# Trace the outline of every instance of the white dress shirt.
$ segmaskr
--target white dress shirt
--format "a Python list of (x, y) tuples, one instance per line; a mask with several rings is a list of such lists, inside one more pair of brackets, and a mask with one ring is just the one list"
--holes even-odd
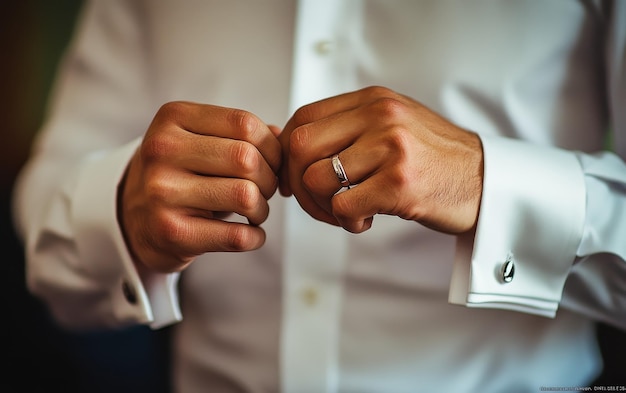
[[(176, 392), (312, 392), (536, 392), (548, 386), (586, 386), (602, 366), (595, 340), (594, 321), (603, 321), (626, 329), (626, 47), (626, 2), (524, 1), (348, 1), (319, 0), (250, 2), (238, 1), (88, 1), (59, 73), (46, 122), (15, 190), (16, 223), (26, 242), (28, 288), (47, 302), (58, 321), (69, 328), (116, 327), (146, 323), (155, 328), (173, 324), (173, 373)], [(456, 238), (392, 216), (376, 216), (370, 231), (356, 235), (314, 220), (301, 210), (295, 199), (275, 195), (270, 202), (266, 245), (253, 252), (204, 254), (181, 274), (138, 276), (116, 221), (116, 186), (159, 105), (172, 100), (186, 100), (240, 108), (253, 112), (269, 123), (282, 126), (299, 105), (371, 85), (382, 85), (414, 98), (457, 124), (480, 133), (484, 151), (484, 188), (476, 234)], [(610, 131), (612, 152), (603, 152)]]

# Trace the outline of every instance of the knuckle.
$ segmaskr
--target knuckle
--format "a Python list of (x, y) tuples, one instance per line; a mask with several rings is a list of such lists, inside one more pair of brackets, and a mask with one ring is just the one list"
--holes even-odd
[(158, 219), (156, 224), (153, 229), (155, 232), (155, 240), (157, 243), (159, 248), (167, 250), (177, 248), (184, 241), (190, 237), (190, 229), (188, 224), (174, 215), (170, 214), (162, 214)]
[(396, 95), (396, 93), (392, 90), (386, 87), (375, 85), (364, 88), (364, 92), (369, 96), (374, 98), (377, 97), (392, 97)]
[(376, 113), (381, 117), (389, 120), (402, 119), (406, 116), (408, 109), (406, 105), (401, 101), (395, 98), (391, 97), (384, 96), (374, 100), (371, 105), (372, 106), (371, 110)]
[(302, 182), (307, 190), (313, 193), (321, 189), (322, 184), (321, 183), (321, 178), (318, 173), (320, 172), (316, 170), (315, 165), (313, 165), (308, 168), (304, 171), (302, 178)]
[(182, 146), (180, 138), (174, 135), (179, 128), (177, 125), (186, 116), (189, 111), (189, 103), (181, 101), (174, 101), (163, 104), (157, 112), (150, 127), (143, 140), (140, 149), (142, 158), (146, 160), (156, 160), (160, 158), (179, 154)]
[(233, 188), (233, 197), (235, 202), (240, 208), (243, 212), (250, 212), (254, 210), (259, 204), (261, 199), (260, 192), (258, 188), (252, 181), (242, 181), (236, 182)]
[(394, 165), (388, 170), (386, 174), (387, 178), (387, 184), (390, 189), (402, 190), (410, 186), (412, 179), (409, 173), (405, 170), (403, 165)]
[(176, 153), (179, 149), (179, 142), (176, 138), (172, 138), (165, 133), (155, 133), (146, 136), (143, 141), (140, 148), (140, 154), (143, 159), (149, 162), (158, 160), (162, 158)]
[(406, 127), (398, 125), (394, 125), (387, 128), (385, 132), (385, 143), (388, 148), (393, 151), (394, 157), (401, 160), (406, 158), (406, 150), (408, 145), (409, 147), (410, 131)]
[(250, 112), (243, 110), (237, 109), (233, 109), (228, 116), (228, 120), (233, 128), (239, 133), (240, 139), (245, 140), (251, 140), (255, 135), (259, 129), (260, 125), (260, 121), (255, 115)]
[(241, 225), (229, 225), (225, 235), (225, 246), (228, 250), (239, 251), (243, 251), (247, 250), (252, 247), (253, 241), (252, 236), (245, 226)]
[(308, 124), (316, 118), (317, 106), (315, 103), (311, 103), (298, 108), (295, 112), (292, 117), (295, 124), (298, 125)]
[(164, 104), (159, 108), (155, 117), (157, 120), (164, 121), (177, 121), (184, 116), (188, 112), (189, 104), (185, 102), (181, 101), (172, 101)]
[(335, 217), (340, 220), (348, 220), (352, 219), (353, 206), (349, 199), (345, 197), (345, 193), (341, 193), (334, 196), (331, 200), (332, 212)]
[(241, 172), (245, 175), (249, 175), (259, 170), (261, 163), (261, 159), (256, 148), (248, 142), (237, 142), (232, 145), (230, 153), (231, 157), (231, 163)]
[(159, 176), (151, 176), (146, 180), (145, 185), (145, 189), (150, 202), (160, 204), (167, 201), (172, 198), (172, 196), (177, 190), (168, 180), (167, 182), (167, 177)]
[(289, 145), (289, 152), (290, 156), (295, 157), (299, 157), (306, 153), (307, 149), (310, 145), (311, 138), (311, 131), (307, 125), (303, 125), (294, 129), (290, 136)]

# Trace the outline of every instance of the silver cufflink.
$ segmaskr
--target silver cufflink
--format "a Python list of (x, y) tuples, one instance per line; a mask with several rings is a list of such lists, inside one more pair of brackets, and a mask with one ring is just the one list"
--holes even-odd
[(502, 266), (501, 271), (501, 279), (503, 283), (509, 283), (513, 280), (515, 272), (515, 265), (514, 263), (513, 256), (510, 252)]

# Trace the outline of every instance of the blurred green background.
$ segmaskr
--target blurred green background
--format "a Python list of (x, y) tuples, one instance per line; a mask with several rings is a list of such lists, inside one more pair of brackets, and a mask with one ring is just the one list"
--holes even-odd
[[(33, 137), (42, 121), (48, 92), (59, 58), (72, 32), (82, 1), (76, 0), (22, 0), (0, 2), (0, 81), (0, 117), (3, 121), (0, 166), (1, 239), (4, 251), (1, 292), (2, 315), (0, 352), (4, 358), (4, 366), (0, 367), (0, 392), (7, 393), (85, 393), (111, 392), (122, 393), (165, 393), (170, 391), (168, 367), (168, 330), (152, 331), (144, 327), (115, 332), (84, 334), (72, 334), (59, 330), (50, 319), (44, 307), (27, 293), (24, 286), (23, 253), (12, 227), (10, 197), (16, 174), (26, 159)], [(600, 324), (598, 334), (606, 361), (606, 370), (597, 383), (626, 385), (626, 339), (624, 333)]]

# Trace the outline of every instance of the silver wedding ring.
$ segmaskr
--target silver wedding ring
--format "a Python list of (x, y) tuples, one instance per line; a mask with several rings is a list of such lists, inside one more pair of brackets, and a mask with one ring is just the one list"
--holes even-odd
[(333, 168), (338, 179), (342, 187), (350, 188), (350, 182), (347, 177), (345, 170), (340, 160), (339, 159), (338, 154), (335, 154), (332, 158), (331, 160)]

